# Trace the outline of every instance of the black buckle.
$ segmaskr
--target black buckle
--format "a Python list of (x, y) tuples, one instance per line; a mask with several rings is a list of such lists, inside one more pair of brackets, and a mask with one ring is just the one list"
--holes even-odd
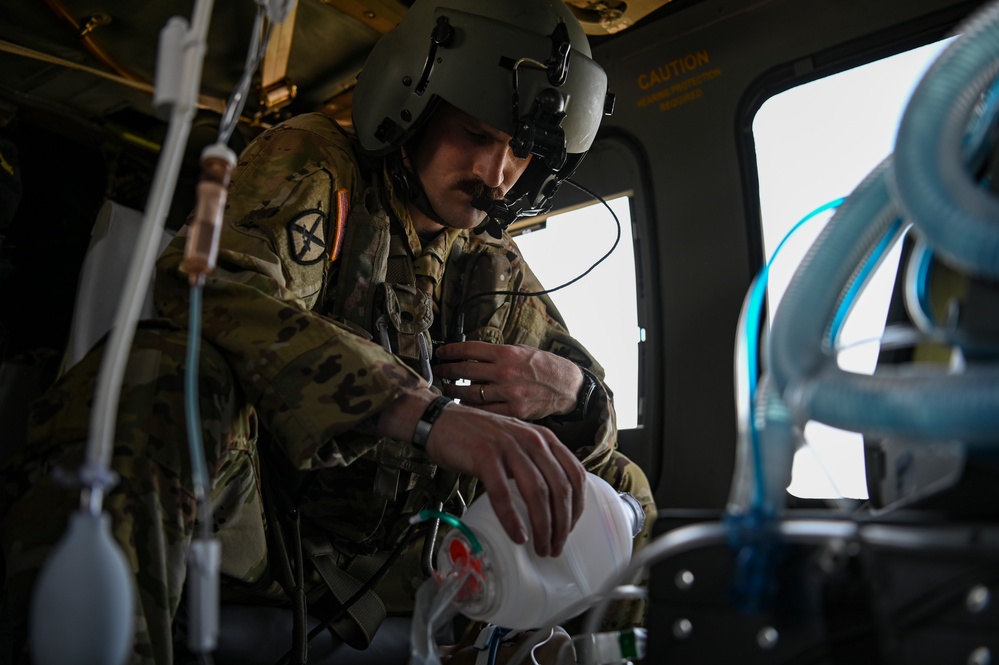
[(566, 23), (560, 19), (550, 38), (552, 42), (552, 54), (545, 64), (547, 66), (549, 82), (554, 86), (558, 87), (564, 84), (567, 77), (569, 59), (571, 51), (571, 43)]

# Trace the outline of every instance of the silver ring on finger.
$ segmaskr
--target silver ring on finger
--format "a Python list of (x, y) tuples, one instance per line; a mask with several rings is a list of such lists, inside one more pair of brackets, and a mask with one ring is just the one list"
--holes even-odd
[(484, 392), (484, 385), (486, 384), (480, 384), (480, 399), (483, 404), (487, 401)]

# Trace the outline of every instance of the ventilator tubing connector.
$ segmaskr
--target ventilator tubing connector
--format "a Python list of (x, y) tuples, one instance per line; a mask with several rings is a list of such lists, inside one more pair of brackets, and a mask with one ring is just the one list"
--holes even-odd
[(227, 191), (233, 169), (236, 163), (236, 154), (223, 144), (216, 143), (205, 148), (201, 157), (201, 177), (197, 187), (197, 200), (194, 213), (188, 225), (183, 268), (188, 273), (190, 286), (199, 286), (203, 284), (206, 277), (213, 271), (216, 264), (222, 221), (227, 199)]

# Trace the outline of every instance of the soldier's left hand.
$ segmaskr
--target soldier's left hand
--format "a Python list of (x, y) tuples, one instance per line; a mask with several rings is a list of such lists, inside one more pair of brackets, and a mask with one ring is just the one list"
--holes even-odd
[(463, 378), (472, 381), (470, 385), (445, 384), (442, 389), (445, 395), (457, 399), (464, 405), (525, 420), (536, 420), (549, 416), (569, 413), (575, 408), (577, 395), (583, 382), (582, 372), (576, 364), (566, 358), (528, 346), (516, 345), (500, 345), (475, 341), (446, 344), (437, 349), (435, 357), (440, 362), (433, 369), (438, 376), (453, 381)]

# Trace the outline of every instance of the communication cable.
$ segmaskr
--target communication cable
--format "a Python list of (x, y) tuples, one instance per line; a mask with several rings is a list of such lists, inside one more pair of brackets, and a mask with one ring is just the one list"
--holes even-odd
[[(361, 587), (336, 610), (308, 633), (306, 642), (309, 642), (346, 616), (355, 603), (373, 588), (382, 578), (399, 557), (408, 544), (415, 538), (416, 533), (415, 524), (411, 523), (398, 544), (370, 578), (363, 583)], [(291, 648), (274, 665), (287, 665), (294, 654)]]
[(522, 292), (506, 290), (500, 290), (481, 292), (466, 297), (458, 307), (456, 318), (460, 326), (463, 326), (464, 310), (472, 300), (482, 297), (507, 295), (515, 297), (533, 297), (544, 296), (561, 290), (577, 282), (589, 274), (615, 251), (621, 239), (622, 229), (620, 220), (606, 200), (594, 191), (571, 179), (564, 180), (603, 205), (610, 213), (616, 225), (617, 233), (614, 241), (611, 247), (582, 273), (560, 285), (555, 287), (532, 292)]

